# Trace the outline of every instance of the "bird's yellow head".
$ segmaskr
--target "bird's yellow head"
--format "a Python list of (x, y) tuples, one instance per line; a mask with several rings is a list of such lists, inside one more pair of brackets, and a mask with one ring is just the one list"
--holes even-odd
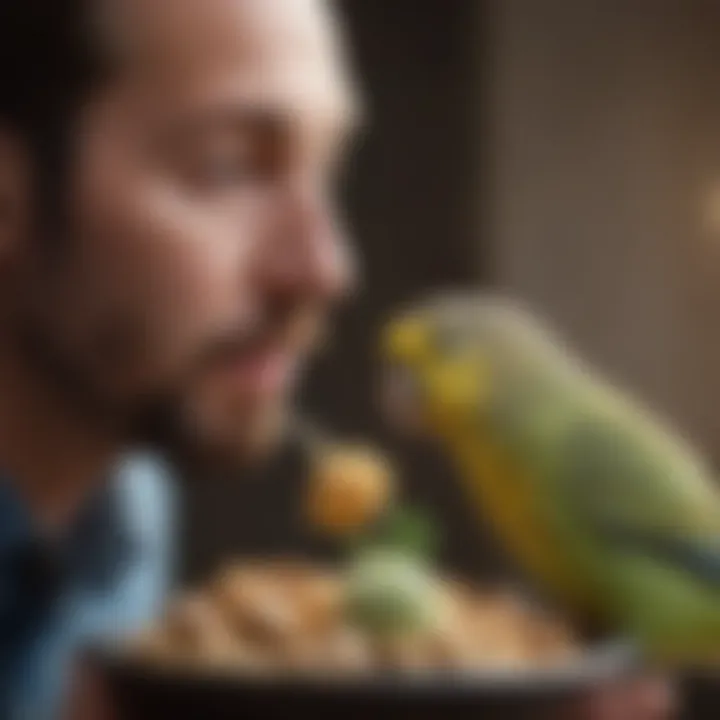
[(539, 379), (548, 377), (546, 369), (560, 358), (550, 332), (519, 304), (504, 298), (469, 292), (437, 296), (413, 306), (389, 320), (382, 331), (380, 353), (383, 370), (383, 405), (391, 420), (402, 426), (435, 434), (448, 432), (471, 419), (474, 423), (482, 419), (492, 407), (508, 398), (512, 388), (514, 397), (521, 397), (523, 392), (539, 386)]

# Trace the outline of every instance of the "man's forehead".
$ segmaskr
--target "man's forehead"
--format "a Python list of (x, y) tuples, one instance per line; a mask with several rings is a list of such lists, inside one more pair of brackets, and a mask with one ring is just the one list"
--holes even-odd
[(102, 0), (100, 19), (103, 25), (103, 34), (129, 68), (148, 83), (156, 82), (161, 92), (184, 92), (200, 101), (217, 102), (224, 97), (265, 109), (310, 114), (341, 126), (358, 124), (361, 113), (339, 22), (327, 0), (140, 0)]

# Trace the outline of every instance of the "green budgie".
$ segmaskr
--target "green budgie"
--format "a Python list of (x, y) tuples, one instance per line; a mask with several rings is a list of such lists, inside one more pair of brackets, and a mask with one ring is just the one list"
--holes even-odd
[(564, 345), (554, 331), (521, 306), (498, 297), (459, 293), (431, 299), (393, 317), (383, 332), (381, 353), (390, 381), (386, 387), (389, 411), (402, 415), (440, 443), (456, 463), (475, 510), (484, 511), (507, 548), (527, 574), (576, 616), (600, 623), (605, 629), (630, 633), (653, 660), (692, 663), (720, 660), (720, 491), (704, 458), (641, 405), (601, 378)]

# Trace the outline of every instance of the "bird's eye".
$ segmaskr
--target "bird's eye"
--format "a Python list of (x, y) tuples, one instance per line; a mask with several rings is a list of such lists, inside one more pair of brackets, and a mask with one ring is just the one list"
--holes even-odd
[(453, 353), (458, 352), (467, 347), (467, 334), (458, 327), (445, 326), (438, 328), (435, 334), (435, 341), (439, 350), (444, 353)]

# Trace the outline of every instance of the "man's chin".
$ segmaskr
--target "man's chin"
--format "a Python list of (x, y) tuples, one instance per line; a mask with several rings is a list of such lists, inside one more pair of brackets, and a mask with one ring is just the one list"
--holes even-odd
[(276, 449), (284, 439), (288, 410), (291, 405), (291, 393), (262, 398), (254, 397), (250, 398), (230, 393), (196, 393), (192, 398), (179, 403), (171, 401), (157, 402), (144, 408), (144, 412), (138, 414), (129, 437), (132, 442), (138, 442), (175, 455), (198, 460), (202, 464), (229, 464), (241, 468), (261, 461)]
[(241, 418), (216, 418), (214, 422), (203, 425), (195, 424), (195, 431), (188, 440), (190, 452), (211, 464), (219, 464), (241, 469), (253, 466), (263, 461), (269, 456), (283, 443), (285, 436), (285, 412), (279, 409), (266, 410)]

